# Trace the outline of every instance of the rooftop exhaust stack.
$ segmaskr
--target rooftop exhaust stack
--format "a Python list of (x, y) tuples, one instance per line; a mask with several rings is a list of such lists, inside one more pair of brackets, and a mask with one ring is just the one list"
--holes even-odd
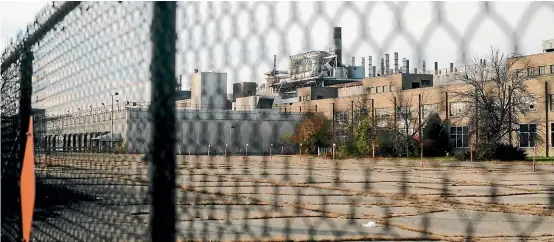
[(426, 64), (424, 59), (422, 62), (422, 68), (423, 74), (427, 74), (425, 73), (426, 71)]
[(352, 59), (351, 66), (355, 66), (355, 57), (352, 57)]
[(435, 75), (439, 74), (438, 73), (438, 62), (434, 62), (435, 66), (434, 68), (435, 72)]
[(417, 68), (414, 68), (414, 74), (417, 74)]
[(398, 52), (394, 52), (394, 73), (398, 73), (399, 72), (398, 67)]
[(385, 61), (386, 75), (389, 75), (390, 74), (389, 69), (390, 69), (390, 65), (389, 54), (385, 54)]
[(450, 73), (453, 73), (454, 70), (453, 63), (450, 63)]
[(381, 76), (384, 76), (385, 70), (385, 65), (384, 58), (381, 58)]
[(402, 73), (405, 73), (407, 69), (406, 64), (406, 58), (403, 58), (403, 59)]
[(373, 64), (372, 61), (372, 56), (369, 56), (368, 59), (369, 70), (368, 71), (368, 77), (374, 77), (375, 75), (375, 69), (372, 64)]
[(409, 70), (409, 61), (407, 58), (406, 63), (406, 73), (409, 74), (410, 73)]
[(376, 75), (376, 66), (372, 66), (372, 74), (374, 78)]
[(361, 60), (361, 65), (363, 69), (365, 66), (365, 57), (362, 57)]
[(179, 81), (177, 82), (175, 87), (176, 91), (180, 91), (182, 86), (182, 75), (179, 75)]
[(335, 54), (337, 57), (337, 65), (343, 64), (342, 63), (342, 40), (341, 27), (334, 27), (334, 31), (333, 38), (334, 36), (335, 51), (334, 49)]

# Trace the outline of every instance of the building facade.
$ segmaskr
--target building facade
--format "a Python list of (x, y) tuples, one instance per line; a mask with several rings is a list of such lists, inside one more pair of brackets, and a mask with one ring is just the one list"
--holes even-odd
[[(297, 91), (300, 100), (281, 105), (281, 112), (301, 112), (312, 111), (321, 112), (333, 120), (334, 128), (339, 130), (342, 125), (352, 121), (357, 113), (366, 110), (373, 110), (378, 126), (385, 127), (396, 118), (398, 127), (408, 127), (410, 123), (418, 122), (418, 105), (421, 95), (422, 115), (424, 120), (432, 113), (438, 113), (442, 120), (448, 120), (451, 125), (449, 129), (453, 146), (459, 149), (469, 149), (474, 137), (470, 135), (468, 114), (469, 110), (468, 100), (458, 95), (461, 91), (470, 90), (470, 86), (459, 81), (456, 77), (469, 70), (459, 70), (452, 67), (445, 70), (435, 70), (435, 74), (418, 74), (400, 73), (384, 76), (366, 78), (359, 82), (333, 86), (338, 89), (339, 95), (329, 98), (313, 98), (314, 94), (308, 88), (301, 88)], [(554, 150), (554, 52), (547, 52), (539, 54), (509, 58), (510, 66), (510, 73), (529, 76), (525, 83), (531, 95), (527, 100), (518, 100), (516, 105), (523, 105), (528, 108), (523, 114), (518, 116), (519, 123), (513, 127), (510, 135), (513, 145), (521, 147), (531, 154), (535, 147), (537, 154), (543, 156), (550, 156)], [(415, 130), (406, 130), (413, 134)]]

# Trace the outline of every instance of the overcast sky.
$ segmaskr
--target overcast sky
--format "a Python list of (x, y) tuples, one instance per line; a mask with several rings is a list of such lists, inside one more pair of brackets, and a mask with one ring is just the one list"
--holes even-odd
[[(356, 64), (360, 65), (362, 57), (373, 56), (373, 65), (380, 66), (379, 60), (386, 53), (390, 54), (392, 66), (393, 52), (399, 52), (399, 59), (406, 58), (410, 59), (410, 67), (421, 69), (420, 60), (427, 60), (427, 70), (431, 70), (433, 61), (439, 62), (439, 68), (446, 68), (450, 62), (461, 65), (463, 56), (470, 57), (480, 53), (486, 53), (490, 46), (497, 47), (508, 53), (517, 51), (522, 54), (542, 53), (542, 40), (554, 38), (554, 2), (490, 2), (487, 6), (480, 2), (369, 2), (271, 2), (180, 2), (178, 13), (178, 37), (177, 72), (183, 75), (184, 89), (189, 89), (192, 70), (228, 72), (228, 93), (233, 82), (250, 81), (263, 83), (263, 73), (272, 69), (273, 55), (277, 55), (278, 69), (286, 69), (288, 56), (311, 50), (329, 50), (332, 46), (332, 30), (334, 26), (342, 26), (343, 50), (343, 60), (349, 65), (352, 56), (356, 56)], [(120, 101), (146, 99), (150, 96), (147, 73), (149, 61), (148, 11), (143, 8), (141, 3), (133, 3), (125, 6), (140, 6), (130, 11), (114, 11), (118, 6), (113, 4), (85, 3), (110, 14), (99, 15), (99, 10), (88, 12), (91, 17), (68, 23), (74, 30), (64, 37), (50, 36), (57, 43), (93, 38), (92, 32), (101, 30), (102, 23), (112, 23), (104, 36), (112, 36), (118, 43), (106, 45), (107, 51), (121, 50), (122, 55), (104, 61), (103, 71), (110, 74), (75, 81), (75, 74), (71, 79), (71, 84), (60, 85), (63, 81), (68, 82), (67, 73), (79, 66), (93, 65), (77, 55), (70, 57), (62, 57), (60, 63), (46, 62), (36, 64), (44, 67), (38, 78), (42, 84), (44, 92), (39, 99), (51, 99), (43, 106), (63, 110), (98, 106), (110, 99), (109, 92), (120, 91)], [(24, 29), (46, 2), (0, 2), (0, 48), (4, 49), (7, 39), (15, 37), (19, 29)], [(40, 56), (45, 59), (51, 54), (44, 50)], [(76, 52), (87, 50), (75, 45)], [(118, 75), (107, 72), (112, 67)], [(134, 46), (132, 52), (128, 50), (132, 42)], [(55, 71), (46, 71), (56, 65)], [(74, 104), (81, 101), (87, 104)]]

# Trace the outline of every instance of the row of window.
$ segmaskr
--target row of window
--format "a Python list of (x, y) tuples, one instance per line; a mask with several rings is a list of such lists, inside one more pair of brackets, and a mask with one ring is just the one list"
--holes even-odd
[[(519, 136), (519, 147), (524, 148), (529, 148), (534, 147), (537, 140), (537, 124), (520, 124), (518, 132)], [(450, 127), (450, 138), (453, 143), (454, 147), (459, 148), (469, 148), (469, 128), (466, 126), (460, 126), (458, 127)], [(551, 145), (554, 146), (554, 123), (551, 123)]]
[[(96, 122), (111, 120), (111, 117), (112, 113), (108, 112), (103, 112), (105, 113), (101, 113), (92, 115), (77, 117), (73, 117), (65, 119), (60, 119), (48, 122), (47, 125), (48, 128), (53, 128), (58, 126), (62, 127), (63, 126), (69, 126), (79, 124), (89, 123)], [(120, 111), (114, 111), (113, 114), (114, 120), (117, 119), (121, 119), (125, 118), (126, 112), (122, 110)]]
[[(525, 70), (523, 69), (517, 69), (516, 72), (518, 77), (525, 76), (523, 75), (527, 74), (527, 76), (533, 76), (537, 75), (536, 70), (538, 70), (538, 75), (543, 75), (547, 74), (547, 66), (540, 66), (538, 67), (530, 67)], [(549, 68), (550, 74), (554, 74), (554, 65), (550, 65)]]
[(369, 92), (372, 94), (375, 93), (390, 92), (394, 91), (394, 87), (391, 85), (386, 85), (382, 86), (372, 87), (369, 88)]
[[(461, 117), (466, 115), (469, 107), (469, 103), (467, 102), (452, 102), (451, 104), (450, 102), (449, 116), (454, 117)], [(537, 111), (536, 106), (536, 101), (534, 98), (530, 97), (521, 98), (523, 99), (518, 102), (519, 106), (523, 112), (535, 112)], [(554, 97), (551, 93), (550, 98), (551, 98), (550, 103), (551, 105), (549, 110), (554, 111)]]
[[(424, 104), (422, 110), (422, 116), (424, 119), (428, 118), (431, 114), (435, 113), (439, 113), (440, 109), (440, 104)], [(401, 106), (397, 108), (397, 119), (405, 119), (412, 118), (412, 112), (411, 107), (407, 106)], [(376, 118), (381, 120), (385, 120), (389, 119), (391, 115), (390, 108), (375, 108), (375, 114)], [(336, 111), (335, 114), (335, 121), (340, 123), (341, 122), (347, 122), (349, 118), (347, 117), (349, 116), (347, 111)], [(354, 112), (354, 118), (356, 119), (362, 114), (366, 114), (369, 112), (367, 108), (363, 108)]]

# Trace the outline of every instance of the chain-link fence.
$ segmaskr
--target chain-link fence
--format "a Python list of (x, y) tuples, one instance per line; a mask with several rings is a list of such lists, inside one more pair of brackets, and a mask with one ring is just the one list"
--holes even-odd
[[(554, 10), (551, 2), (531, 3), (515, 26), (510, 26), (488, 2), (478, 6), (465, 31), (459, 33), (448, 20), (442, 2), (430, 6), (430, 22), (423, 26), (421, 39), (412, 34), (402, 12), (421, 11), (403, 3), (290, 3), (110, 2), (54, 2), (39, 13), (35, 21), (2, 54), (2, 241), (21, 241), (21, 204), (19, 183), (29, 117), (33, 116), (35, 130), (36, 198), (32, 229), (32, 241), (124, 241), (129, 240), (178, 241), (242, 241), (493, 240), (554, 240), (554, 167), (546, 162), (533, 163), (533, 170), (527, 162), (497, 163), (458, 162), (434, 149), (441, 143), (423, 144), (422, 136), (432, 113), (452, 113), (448, 91), (432, 89), (448, 75), (456, 76), (457, 70), (426, 70), (425, 62), (410, 74), (409, 61), (389, 66), (389, 55), (379, 61), (397, 38), (405, 38), (416, 60), (425, 59), (426, 48), (436, 50), (427, 43), (435, 30), (443, 28), (458, 48), (451, 58), (467, 58), (469, 42), (487, 15), (497, 23), (495, 31), (505, 32), (511, 40), (509, 51), (520, 51), (521, 34), (536, 9)], [(445, 135), (459, 149), (468, 149), (469, 132), (451, 118), (453, 131)], [(390, 11), (393, 18), (380, 23), (393, 26), (387, 34), (373, 31), (372, 13), (380, 16), (379, 6)], [(345, 56), (353, 57), (362, 48), (370, 48), (378, 57), (367, 66), (347, 63)], [(340, 24), (353, 47), (342, 48)], [(538, 122), (545, 123), (548, 141), (549, 111)], [(539, 83), (551, 83), (553, 75), (544, 74)], [(546, 68), (554, 64), (554, 57), (547, 56)], [(549, 95), (547, 84), (539, 92)], [(358, 157), (347, 156), (352, 148)], [(381, 93), (392, 94), (379, 101)], [(422, 157), (435, 151), (437, 157)]]

